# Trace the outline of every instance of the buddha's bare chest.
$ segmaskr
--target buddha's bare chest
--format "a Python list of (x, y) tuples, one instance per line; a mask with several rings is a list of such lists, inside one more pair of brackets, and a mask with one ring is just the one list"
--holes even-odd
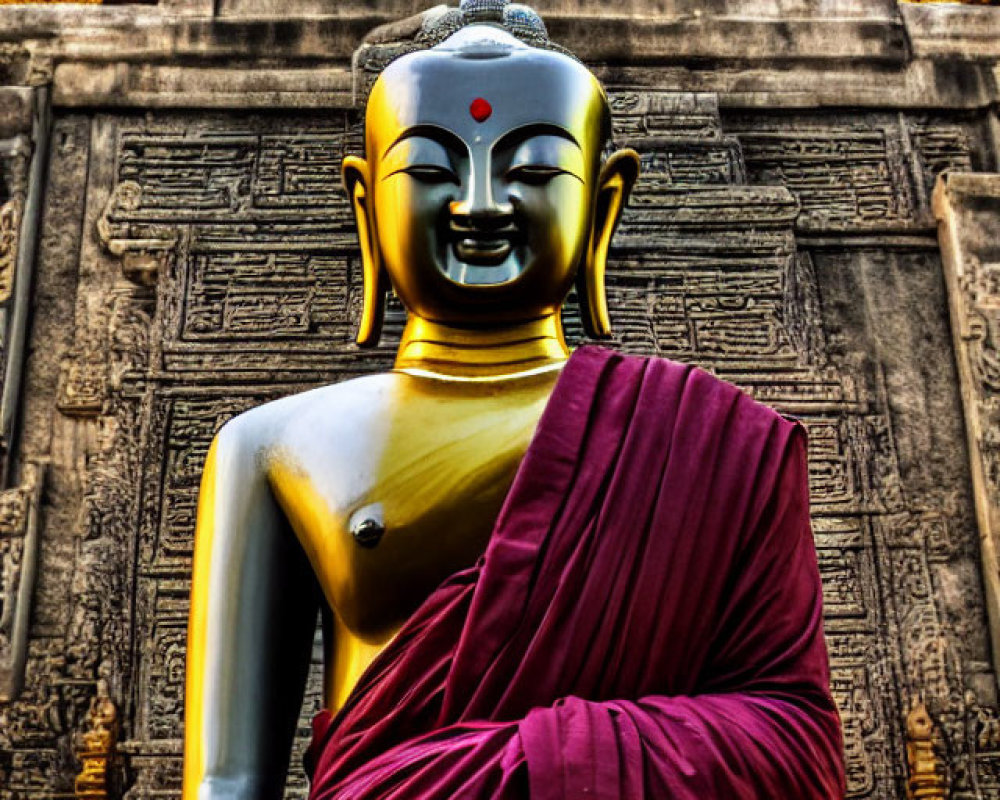
[(337, 415), (307, 412), (288, 431), (269, 464), (269, 476), (276, 498), (308, 555), (328, 602), (348, 629), (362, 638), (378, 639), (396, 628), (445, 577), (472, 564), (485, 549), (495, 520), (536, 426), (548, 394), (547, 390), (505, 395), (446, 393), (394, 392), (376, 402), (359, 396), (357, 407), (340, 408)]

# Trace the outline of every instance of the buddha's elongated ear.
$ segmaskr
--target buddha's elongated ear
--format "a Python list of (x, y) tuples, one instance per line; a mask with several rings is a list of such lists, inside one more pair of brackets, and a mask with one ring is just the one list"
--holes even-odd
[(362, 347), (373, 347), (377, 345), (381, 334), (388, 281), (382, 268), (374, 215), (369, 191), (370, 173), (368, 164), (364, 159), (354, 156), (348, 156), (343, 159), (342, 170), (343, 181), (354, 212), (361, 253), (363, 277), (363, 302), (362, 313), (356, 337), (357, 344)]
[(638, 177), (640, 164), (638, 155), (633, 149), (623, 149), (615, 152), (606, 160), (599, 177), (591, 235), (584, 261), (577, 277), (577, 287), (584, 327), (589, 337), (606, 338), (612, 335), (606, 296), (605, 277), (608, 252), (613, 233), (617, 227), (631, 191)]

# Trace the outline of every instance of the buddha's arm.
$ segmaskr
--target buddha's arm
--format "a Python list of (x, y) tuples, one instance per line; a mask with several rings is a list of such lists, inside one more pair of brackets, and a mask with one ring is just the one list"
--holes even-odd
[[(721, 800), (727, 798), (838, 800), (845, 792), (842, 742), (838, 713), (829, 689), (829, 674), (823, 634), (822, 590), (810, 525), (805, 434), (799, 426), (788, 448), (775, 490), (728, 583), (727, 611), (717, 624), (712, 658), (699, 679), (699, 693), (691, 696), (663, 695), (597, 702), (568, 697), (549, 708), (533, 709), (518, 727), (529, 770), (532, 799), (580, 797), (586, 791), (601, 797), (669, 797), (675, 800)], [(600, 764), (600, 769), (588, 773), (591, 764)], [(622, 786), (617, 795), (607, 787)]]
[(185, 722), (184, 800), (276, 798), (281, 796), (308, 664), (318, 605), (316, 581), (299, 544), (274, 501), (264, 473), (256, 462), (257, 448), (253, 427), (240, 418), (224, 427), (213, 442), (204, 469), (198, 507), (188, 641)]
[(799, 427), (788, 446), (777, 485), (727, 584), (727, 610), (717, 624), (712, 658), (700, 677), (697, 695), (653, 695), (641, 698), (592, 702), (570, 696), (548, 708), (533, 709), (518, 727), (528, 766), (532, 799), (581, 797), (586, 791), (601, 797), (669, 797), (675, 800), (721, 800), (727, 798), (835, 800), (844, 796), (843, 751), (838, 713), (830, 692), (826, 650), (823, 637), (822, 590), (810, 525), (805, 434)]

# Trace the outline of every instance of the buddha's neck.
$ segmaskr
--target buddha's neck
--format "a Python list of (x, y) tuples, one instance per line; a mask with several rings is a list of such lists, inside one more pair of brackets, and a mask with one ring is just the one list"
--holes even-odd
[(570, 355), (563, 336), (560, 317), (557, 313), (543, 318), (496, 328), (469, 328), (440, 324), (411, 315), (405, 327), (395, 363), (395, 369), (432, 374), (447, 378), (500, 379), (547, 368), (558, 368)]

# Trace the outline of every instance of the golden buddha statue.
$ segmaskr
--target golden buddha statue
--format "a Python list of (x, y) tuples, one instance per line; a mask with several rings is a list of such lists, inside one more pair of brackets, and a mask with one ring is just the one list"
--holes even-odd
[[(364, 348), (379, 340), (385, 294), (392, 286), (409, 314), (393, 370), (290, 396), (241, 414), (221, 428), (209, 451), (198, 506), (186, 684), (184, 796), (187, 799), (280, 798), (308, 666), (317, 610), (322, 612), (325, 714), (317, 720), (312, 797), (832, 797), (829, 787), (843, 786), (836, 750), (838, 728), (825, 682), (818, 576), (800, 489), (805, 485), (799, 429), (715, 378), (663, 360), (626, 359), (590, 349), (570, 358), (559, 314), (575, 280), (585, 325), (594, 337), (610, 333), (604, 281), (609, 244), (638, 173), (640, 159), (631, 149), (606, 154), (611, 135), (609, 104), (600, 83), (581, 63), (548, 42), (541, 20), (525, 7), (504, 0), (463, 0), (461, 8), (429, 13), (422, 36), (429, 47), (403, 55), (382, 70), (366, 103), (365, 156), (343, 160), (343, 177), (356, 219), (364, 271), (364, 308), (356, 341)], [(578, 703), (644, 703), (586, 708), (619, 720), (635, 711), (634, 729), (615, 750), (625, 755), (635, 741), (660, 755), (630, 756), (616, 790), (597, 766), (608, 747), (605, 733), (586, 734), (587, 747), (571, 731), (584, 731), (578, 721), (558, 735), (541, 734), (556, 716), (577, 713)], [(697, 609), (704, 634), (685, 628), (690, 641), (674, 641), (670, 625), (696, 618), (650, 599), (664, 588), (691, 593), (688, 581), (738, 605), (728, 612), (704, 598)], [(782, 698), (760, 691), (773, 708), (735, 690), (751, 662), (758, 680), (780, 668), (802, 697), (786, 709)], [(732, 752), (762, 751), (763, 765), (720, 778), (722, 745), (698, 745), (711, 737), (751, 737)], [(656, 444), (665, 433), (623, 425), (590, 440), (581, 427), (641, 417), (654, 427), (674, 424), (690, 441), (672, 448)], [(752, 519), (781, 557), (755, 560), (753, 545), (741, 550), (739, 576), (726, 566)], [(712, 701), (683, 721), (672, 696), (725, 692), (734, 708), (716, 709)], [(699, 561), (684, 564), (682, 554), (657, 556), (660, 547), (686, 547), (691, 540), (669, 525), (694, 525)], [(663, 494), (653, 489), (676, 468), (671, 503), (689, 503), (671, 513), (643, 509)], [(579, 759), (581, 764), (542, 765), (552, 741), (566, 739), (561, 757)], [(715, 630), (741, 631), (755, 652), (720, 643)], [(736, 614), (776, 620), (762, 640)], [(722, 417), (741, 420), (739, 441), (723, 433)], [(785, 742), (812, 743), (809, 759), (784, 750)], [(768, 569), (781, 571), (780, 588), (760, 594), (753, 587), (771, 584)], [(731, 531), (712, 515), (724, 508), (741, 521)], [(718, 449), (737, 466), (713, 471)], [(541, 508), (570, 521), (548, 527)], [(770, 641), (789, 656), (772, 657), (759, 642)], [(550, 617), (531, 617), (543, 594)], [(759, 793), (726, 789), (756, 781)], [(671, 757), (671, 744), (700, 736)], [(621, 463), (601, 479), (599, 464)], [(566, 501), (547, 486), (560, 480)], [(672, 455), (662, 468), (645, 461)]]
[(199, 503), (189, 637), (185, 734), (185, 798), (278, 796), (299, 708), (317, 606), (322, 606), (326, 647), (325, 704), (333, 711), (341, 706), (366, 668), (418, 605), (444, 578), (478, 559), (560, 370), (569, 355), (560, 320), (561, 306), (575, 278), (586, 301), (586, 324), (598, 335), (609, 332), (603, 278), (610, 240), (638, 171), (638, 156), (628, 149), (602, 157), (611, 130), (608, 103), (600, 84), (586, 68), (568, 56), (530, 46), (497, 26), (467, 26), (435, 48), (403, 57), (384, 70), (371, 91), (366, 110), (366, 158), (346, 157), (342, 172), (357, 221), (364, 274), (364, 308), (357, 339), (361, 347), (377, 344), (385, 295), (391, 284), (409, 316), (393, 371), (320, 388), (256, 408), (230, 421), (216, 436), (206, 461)]

